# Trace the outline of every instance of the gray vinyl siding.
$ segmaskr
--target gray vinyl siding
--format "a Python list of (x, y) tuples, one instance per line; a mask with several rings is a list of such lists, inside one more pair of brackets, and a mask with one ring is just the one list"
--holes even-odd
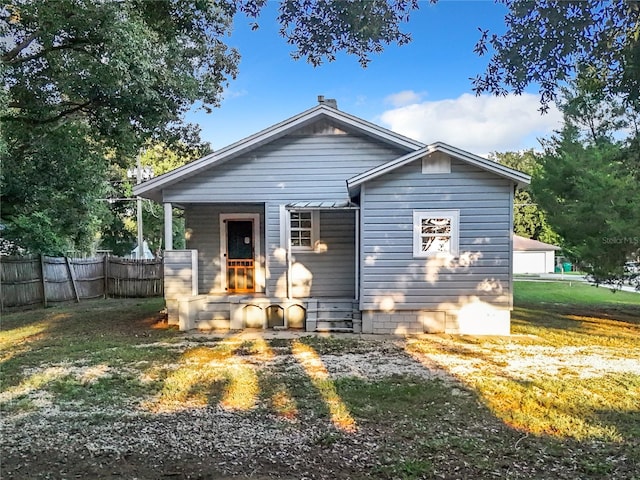
[[(511, 245), (511, 200), (512, 182), (457, 160), (452, 160), (450, 174), (421, 174), (421, 161), (413, 162), (364, 184), (362, 191), (361, 229), (362, 235), (361, 264), (361, 310), (378, 310), (382, 299), (393, 299), (393, 308), (397, 310), (455, 310), (463, 298), (473, 296), (499, 307), (509, 308), (512, 294), (510, 265)], [(456, 259), (453, 265), (447, 267), (435, 260), (426, 258), (413, 258), (413, 211), (430, 210), (459, 210), (459, 244), (460, 258), (470, 257), (468, 264)]]
[(351, 210), (341, 210), (337, 211), (320, 211), (320, 222), (319, 241), (327, 245), (327, 250), (323, 252), (308, 252), (296, 251), (292, 252), (292, 258), (306, 267), (313, 275), (311, 290), (311, 297), (355, 298), (355, 212)]
[[(345, 297), (354, 298), (355, 294), (355, 212), (352, 210), (320, 211), (319, 240), (327, 245), (327, 252), (314, 252), (292, 251), (292, 262), (299, 262), (310, 271), (313, 276), (310, 297)], [(270, 202), (266, 207), (266, 241), (270, 254), (267, 259), (267, 295), (284, 297), (286, 293), (286, 259), (282, 254), (287, 245), (281, 245), (280, 228), (280, 204)], [(280, 255), (274, 255), (275, 251), (280, 251)]]
[(164, 202), (185, 203), (238, 202), (265, 202), (286, 203), (308, 200), (327, 200), (348, 199), (346, 184), (347, 179), (393, 159), (406, 152), (392, 148), (382, 143), (352, 135), (319, 135), (304, 137), (293, 136), (282, 138), (255, 150), (248, 154), (232, 159), (208, 171), (187, 179), (162, 191)]
[[(223, 207), (226, 213), (247, 211), (244, 207), (236, 208), (238, 202), (264, 205), (263, 238), (267, 254), (265, 261), (267, 295), (282, 296), (286, 294), (286, 263), (283, 258), (280, 230), (280, 205), (307, 200), (348, 200), (347, 179), (391, 160), (408, 152), (368, 138), (349, 134), (287, 136), (224, 163), (163, 190), (163, 201), (187, 206), (187, 227), (191, 235), (188, 248), (198, 249), (200, 260), (200, 292), (216, 292), (220, 286), (219, 243), (219, 221), (209, 221), (219, 208), (197, 204), (228, 203)], [(354, 211), (345, 211), (332, 218), (333, 213), (322, 213), (320, 223), (320, 235), (329, 248), (325, 254), (295, 254), (298, 259), (304, 262), (313, 275), (312, 296), (354, 296), (355, 268)], [(350, 234), (351, 244), (346, 244)]]
[[(268, 296), (273, 296), (286, 297), (286, 269), (287, 265), (285, 253), (286, 251), (285, 245), (281, 245), (280, 224), (280, 203), (268, 203), (265, 208), (266, 212), (266, 227), (267, 261), (267, 271), (266, 288)], [(274, 253), (279, 252), (279, 254)]]
[[(300, 263), (313, 274), (311, 297), (355, 297), (355, 212), (352, 210), (320, 211), (319, 241), (327, 245), (327, 250), (323, 252), (312, 252), (296, 251), (292, 252), (292, 261)], [(220, 213), (259, 213), (261, 217), (261, 244), (267, 239), (268, 251), (273, 252), (280, 247), (279, 204), (267, 204), (266, 209), (258, 205), (242, 205), (218, 204), (216, 205), (190, 205), (185, 209), (186, 227), (188, 233), (187, 248), (198, 250), (199, 293), (204, 294), (223, 293), (224, 289), (221, 282), (220, 247)], [(286, 263), (281, 257), (272, 254), (266, 264), (264, 257), (262, 267), (267, 269), (267, 294), (278, 296), (286, 294), (283, 290), (286, 286)], [(268, 219), (265, 223), (265, 210)]]
[[(198, 250), (198, 289), (200, 294), (225, 293), (222, 283), (220, 257), (220, 214), (227, 213), (255, 213), (260, 214), (260, 238), (264, 240), (264, 205), (244, 204), (237, 205), (220, 204), (216, 205), (187, 205), (185, 209), (185, 226), (187, 234), (187, 248)], [(264, 247), (261, 247), (262, 253), (261, 265), (264, 269)]]
[(191, 276), (193, 266), (192, 263), (192, 252), (189, 250), (173, 250), (165, 252), (164, 267), (164, 295), (166, 299), (174, 299), (184, 295), (191, 295), (193, 292)]

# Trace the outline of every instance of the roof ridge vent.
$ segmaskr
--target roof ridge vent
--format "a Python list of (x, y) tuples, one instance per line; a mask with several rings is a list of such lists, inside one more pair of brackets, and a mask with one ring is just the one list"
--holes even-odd
[(318, 95), (317, 99), (319, 104), (323, 104), (328, 106), (337, 110), (338, 109), (337, 104), (337, 100), (335, 99), (326, 99), (324, 95)]

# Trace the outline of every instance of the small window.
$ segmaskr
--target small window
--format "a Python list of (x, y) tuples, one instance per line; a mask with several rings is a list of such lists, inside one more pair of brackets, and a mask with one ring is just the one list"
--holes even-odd
[(423, 211), (414, 211), (414, 230), (413, 251), (414, 257), (427, 257), (445, 255), (450, 255), (457, 256), (459, 247), (459, 211), (455, 210), (427, 210)]
[(290, 211), (290, 227), (291, 247), (298, 249), (312, 249), (317, 239), (318, 221), (318, 211)]

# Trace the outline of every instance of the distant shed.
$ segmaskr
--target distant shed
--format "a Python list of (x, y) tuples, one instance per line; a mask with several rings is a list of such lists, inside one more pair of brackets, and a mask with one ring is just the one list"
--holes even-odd
[(513, 274), (553, 273), (555, 265), (555, 251), (560, 250), (560, 247), (554, 245), (523, 237), (514, 234), (513, 239)]

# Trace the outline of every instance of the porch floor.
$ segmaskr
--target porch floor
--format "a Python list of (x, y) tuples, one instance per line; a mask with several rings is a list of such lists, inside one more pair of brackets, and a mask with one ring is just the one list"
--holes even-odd
[(349, 333), (360, 331), (361, 317), (356, 300), (351, 298), (320, 298), (286, 299), (270, 297), (263, 294), (223, 294), (221, 295), (206, 295), (197, 314), (195, 328), (199, 330), (224, 331), (233, 331), (249, 329), (282, 331), (287, 330), (310, 332), (338, 332)]

